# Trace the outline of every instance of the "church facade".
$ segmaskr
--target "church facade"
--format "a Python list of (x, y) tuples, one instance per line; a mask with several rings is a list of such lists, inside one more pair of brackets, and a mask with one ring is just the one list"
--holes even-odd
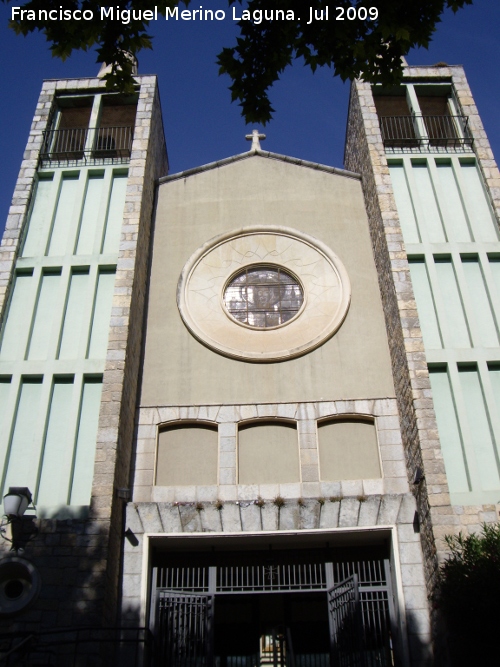
[(500, 485), (497, 438), (500, 290), (498, 266), (498, 172), (461, 67), (406, 68), (403, 85), (389, 91), (355, 81), (351, 90), (344, 170), (265, 151), (255, 131), (249, 152), (169, 176), (156, 78), (138, 75), (135, 95), (108, 94), (99, 78), (44, 82), (2, 244), (2, 335), (0, 353), (2, 496), (21, 496), (28, 488), (35, 508), (5, 522), (0, 567), (0, 609), (11, 631), (4, 650), (44, 657), (51, 645), (69, 661), (61, 637), (80, 646), (78, 660), (114, 659), (117, 664), (322, 666), (360, 658), (369, 664), (426, 665), (445, 660), (429, 607), (447, 534), (496, 521)]

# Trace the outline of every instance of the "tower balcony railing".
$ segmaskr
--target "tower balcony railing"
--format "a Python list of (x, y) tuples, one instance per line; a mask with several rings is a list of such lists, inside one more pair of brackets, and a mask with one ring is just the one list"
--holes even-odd
[(133, 126), (117, 126), (115, 127), (54, 129), (45, 131), (44, 133), (40, 158), (44, 162), (93, 162), (102, 160), (116, 162), (122, 162), (130, 160), (133, 136)]
[(405, 150), (413, 152), (472, 150), (473, 140), (469, 128), (469, 117), (462, 115), (453, 116), (449, 115), (425, 115), (421, 116), (413, 115), (406, 116), (383, 116), (379, 118), (383, 142), (386, 149)]

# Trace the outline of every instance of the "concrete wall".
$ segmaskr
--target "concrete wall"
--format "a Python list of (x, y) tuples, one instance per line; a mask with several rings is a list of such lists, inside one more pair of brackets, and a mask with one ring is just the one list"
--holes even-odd
[[(143, 406), (224, 403), (255, 403), (386, 397), (394, 393), (382, 308), (370, 245), (367, 220), (359, 180), (343, 175), (333, 174), (257, 155), (245, 159), (161, 184), (159, 188), (148, 311), (146, 349), (141, 401)], [(231, 360), (206, 348), (191, 335), (181, 320), (176, 302), (177, 283), (184, 265), (192, 253), (214, 236), (252, 224), (286, 226), (309, 234), (326, 244), (338, 255), (346, 268), (352, 285), (352, 300), (346, 319), (336, 334), (317, 349), (301, 357), (282, 363), (257, 364)]]

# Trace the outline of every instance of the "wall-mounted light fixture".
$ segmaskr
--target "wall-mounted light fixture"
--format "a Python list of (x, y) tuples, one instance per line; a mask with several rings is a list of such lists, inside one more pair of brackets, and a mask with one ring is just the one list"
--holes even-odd
[(415, 485), (419, 485), (425, 478), (424, 472), (421, 467), (417, 467), (414, 474), (413, 483)]
[[(30, 489), (26, 487), (9, 487), (8, 493), (3, 497), (3, 516), (0, 522), (0, 537), (12, 544), (12, 550), (18, 552), (22, 552), (26, 543), (38, 534), (38, 529), (33, 520), (37, 516), (23, 516), (31, 503), (33, 508), (36, 508), (32, 502), (32, 495)], [(23, 522), (23, 518), (28, 519)]]
[(9, 492), (3, 497), (4, 505), (4, 515), (11, 521), (22, 518), (26, 510), (32, 501), (32, 495), (28, 487), (9, 487)]

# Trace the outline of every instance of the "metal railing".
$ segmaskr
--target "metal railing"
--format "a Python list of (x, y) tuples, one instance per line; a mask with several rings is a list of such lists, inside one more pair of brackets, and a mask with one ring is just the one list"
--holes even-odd
[(80, 128), (45, 130), (40, 155), (42, 161), (84, 161), (104, 159), (116, 159), (120, 161), (130, 158), (133, 135), (133, 126), (118, 126), (116, 127), (92, 128)]
[[(155, 588), (188, 593), (207, 593), (211, 590), (214, 594), (310, 591), (319, 591), (328, 590), (325, 563), (275, 563), (277, 564), (221, 565), (216, 567), (200, 566), (160, 567), (155, 569)], [(366, 561), (339, 562), (331, 564), (334, 581), (341, 581), (356, 573), (361, 587), (387, 587), (387, 576), (383, 560), (368, 560)], [(210, 586), (210, 570), (213, 570), (213, 587)]]
[(36, 665), (42, 665), (58, 667), (79, 667), (85, 665), (95, 664), (95, 657), (106, 655), (110, 663), (122, 667), (135, 667), (141, 663), (145, 667), (151, 665), (153, 642), (149, 629), (140, 627), (130, 628), (69, 627), (57, 630), (0, 634), (0, 666), (25, 667)]
[(379, 118), (383, 142), (386, 148), (426, 150), (443, 149), (454, 150), (467, 148), (472, 150), (473, 140), (468, 125), (469, 117), (461, 115), (455, 116), (447, 115), (427, 116), (413, 116), (383, 116)]
[(217, 592), (226, 593), (263, 592), (314, 590), (323, 590), (326, 585), (325, 564), (314, 564), (296, 564), (258, 565), (234, 567), (219, 567), (217, 575)]

